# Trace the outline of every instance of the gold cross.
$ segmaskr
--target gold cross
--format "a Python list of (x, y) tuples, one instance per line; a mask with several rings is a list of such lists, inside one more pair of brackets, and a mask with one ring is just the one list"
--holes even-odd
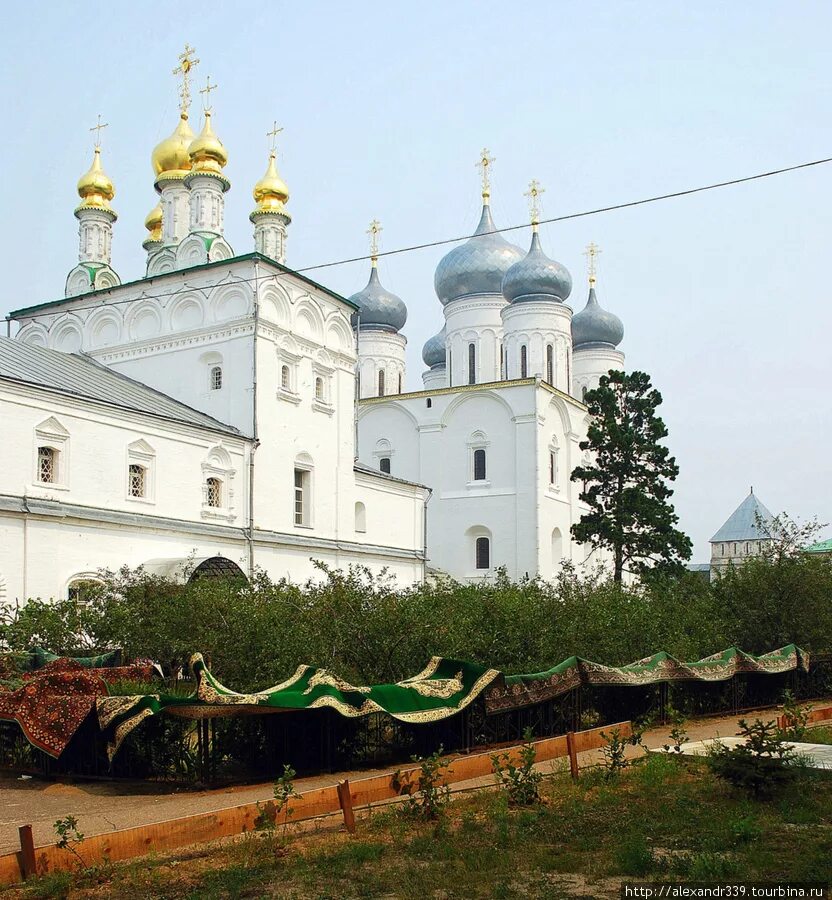
[(596, 263), (597, 257), (602, 251), (594, 242), (590, 242), (587, 246), (584, 254), (587, 258), (588, 262), (588, 273), (590, 285), (594, 285), (596, 280)]
[(205, 112), (211, 112), (210, 99), (210, 93), (219, 86), (215, 84), (212, 85), (210, 81), (210, 76), (208, 76), (206, 80), (206, 86), (200, 90), (200, 94), (205, 95), (203, 101), (203, 108)]
[(475, 166), (481, 170), (482, 186), (482, 198), (487, 201), (490, 196), (490, 185), (489, 168), (496, 158), (489, 156), (489, 152), (487, 148), (483, 148), (481, 152), (479, 161)]
[(199, 64), (200, 60), (191, 56), (195, 53), (195, 50), (186, 43), (183, 53), (179, 55), (180, 64), (172, 71), (173, 75), (182, 75), (182, 83), (179, 90), (180, 96), (180, 109), (183, 117), (187, 118), (187, 112), (191, 102), (190, 87), (190, 74), (193, 68)]
[(534, 179), (529, 182), (529, 190), (523, 194), (529, 198), (529, 203), (531, 222), (532, 226), (537, 226), (539, 222), (540, 211), (539, 198), (541, 194), (545, 192), (545, 188), (542, 188), (538, 180)]
[(383, 229), (380, 223), (376, 218), (370, 224), (369, 228), (366, 233), (370, 236), (370, 242), (371, 258), (375, 266), (378, 256), (378, 236)]
[(96, 132), (95, 141), (95, 149), (100, 150), (101, 145), (100, 140), (100, 133), (104, 128), (108, 127), (108, 123), (101, 124), (101, 116), (100, 113), (97, 117), (97, 124), (88, 130)]
[(273, 123), (273, 129), (265, 135), (271, 139), (271, 152), (274, 153), (276, 149), (276, 143), (277, 135), (284, 130), (282, 127), (278, 127), (276, 120)]

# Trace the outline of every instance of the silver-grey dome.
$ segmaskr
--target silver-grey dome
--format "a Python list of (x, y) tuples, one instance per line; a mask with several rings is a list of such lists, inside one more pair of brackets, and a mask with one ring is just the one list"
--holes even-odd
[(597, 300), (594, 287), (591, 286), (587, 303), (584, 309), (572, 317), (572, 333), (573, 349), (594, 345), (617, 346), (623, 338), (624, 332), (623, 324), (617, 316), (602, 308)]
[(461, 297), (479, 294), (497, 294), (501, 292), (503, 276), (510, 267), (525, 256), (522, 249), (507, 242), (499, 233), (493, 233), (496, 227), (491, 217), (490, 208), (486, 203), (483, 208), (481, 219), (473, 236), (465, 243), (456, 247), (443, 257), (436, 270), (434, 282), (437, 295), (443, 305)]
[(424, 345), (422, 353), (422, 358), (425, 364), (431, 368), (446, 366), (446, 328), (444, 325), (439, 333), (430, 338)]
[(572, 287), (571, 275), (563, 265), (549, 258), (541, 249), (538, 232), (534, 231), (529, 252), (524, 258), (510, 267), (503, 277), (502, 292), (506, 300), (510, 303), (545, 301), (563, 302), (569, 297)]
[(385, 289), (379, 280), (377, 268), (373, 265), (368, 283), (362, 290), (352, 295), (349, 299), (359, 307), (358, 311), (352, 315), (352, 323), (355, 328), (360, 317), (360, 327), (381, 328), (398, 332), (404, 325), (407, 319), (407, 308), (401, 298)]

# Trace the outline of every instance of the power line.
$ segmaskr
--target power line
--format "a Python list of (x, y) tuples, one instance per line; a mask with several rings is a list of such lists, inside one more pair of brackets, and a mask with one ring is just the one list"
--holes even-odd
[[(607, 213), (733, 186), (822, 165), (832, 162), (832, 157), (798, 164), (738, 178), (593, 209), (540, 220), (539, 224), (550, 224)], [(251, 283), (324, 269), (369, 260), (372, 255), (362, 255), (298, 268), (289, 272), (237, 279), (234, 284)], [(377, 253), (377, 257), (387, 257), (467, 241), (473, 235), (467, 235), (411, 245)], [(77, 312), (134, 302), (138, 299), (160, 299), (171, 294), (151, 294), (143, 293), (141, 297), (101, 302), (87, 306), (74, 307), (72, 311)], [(523, 223), (493, 230), (482, 234), (500, 234), (530, 228), (530, 223)], [(200, 290), (218, 286), (217, 282), (203, 286)], [(187, 269), (177, 270), (187, 274)]]

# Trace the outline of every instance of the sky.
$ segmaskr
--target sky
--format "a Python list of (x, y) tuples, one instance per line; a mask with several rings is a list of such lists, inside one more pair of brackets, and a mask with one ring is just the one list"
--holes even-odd
[[(150, 152), (176, 126), (178, 98), (172, 70), (186, 41), (196, 48), (195, 88), (215, 81), (213, 125), (229, 152), (226, 236), (238, 254), (253, 250), (251, 188), (266, 168), (270, 125), (280, 123), (279, 168), (291, 191), (287, 265), (299, 268), (366, 254), (368, 222), (380, 219), (382, 250), (471, 234), (480, 214), (477, 156), (484, 145), (494, 155), (492, 205), (498, 228), (528, 222), (526, 187), (532, 177), (543, 183), (543, 217), (584, 211), (832, 156), (831, 4), (824, 2), (523, 2), (262, 3), (53, 3), (6, 5), (0, 40), (0, 97), (6, 126), (0, 152), (6, 194), (0, 234), (7, 261), (0, 297), (0, 313), (60, 297), (77, 255), (76, 180), (89, 166), (95, 117), (103, 115), (103, 165), (116, 185), (113, 265), (125, 282), (144, 274), (143, 218), (155, 204)], [(600, 244), (598, 296), (624, 323), (627, 367), (648, 372), (665, 399), (661, 409), (680, 470), (674, 498), (681, 526), (694, 540), (694, 562), (709, 559), (708, 540), (751, 487), (771, 512), (832, 523), (832, 424), (830, 256), (832, 249), (832, 163), (720, 190), (541, 227), (544, 250), (571, 270), (574, 286), (570, 304), (578, 311), (586, 303), (585, 245)], [(380, 262), (381, 281), (408, 303), (408, 389), (421, 388), (421, 346), (443, 323), (432, 275), (447, 246), (393, 256)], [(361, 262), (308, 273), (347, 296), (365, 285), (369, 264)], [(522, 230), (510, 238), (525, 247), (530, 235)], [(191, 111), (198, 131), (198, 98)]]

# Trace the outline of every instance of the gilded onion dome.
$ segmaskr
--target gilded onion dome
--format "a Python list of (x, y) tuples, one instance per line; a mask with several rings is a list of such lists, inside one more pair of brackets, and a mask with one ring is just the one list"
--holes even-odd
[(162, 242), (162, 225), (163, 213), (161, 203), (158, 203), (148, 214), (145, 220), (144, 225), (148, 232), (148, 235), (143, 243), (144, 248), (148, 250), (148, 245), (153, 245)]
[(284, 205), (289, 200), (289, 189), (278, 173), (276, 165), (276, 152), (272, 150), (269, 157), (269, 161), (266, 172), (261, 179), (257, 181), (253, 189), (253, 197), (257, 204), (251, 215), (254, 216), (263, 213), (272, 213), (279, 214), (289, 217)]
[(90, 168), (79, 180), (77, 184), (77, 191), (82, 201), (76, 211), (82, 209), (102, 209), (113, 212), (109, 204), (115, 194), (114, 186), (111, 180), (103, 170), (100, 158), (100, 147), (96, 146), (94, 150), (94, 157)]
[(378, 270), (374, 260), (367, 285), (360, 291), (348, 298), (360, 308), (352, 317), (352, 323), (354, 327), (359, 324), (363, 327), (399, 332), (407, 320), (407, 308), (402, 299), (383, 287), (378, 276)]
[(563, 265), (551, 259), (544, 253), (540, 244), (539, 235), (535, 227), (528, 255), (510, 267), (505, 274), (502, 283), (502, 292), (508, 303), (517, 303), (539, 301), (563, 302), (569, 297), (572, 287), (572, 280), (569, 272)]
[(188, 151), (192, 172), (217, 175), (227, 182), (222, 170), (228, 160), (227, 153), (222, 143), (213, 131), (211, 124), (211, 111), (206, 109), (204, 126), (201, 132), (191, 143)]
[(524, 257), (522, 249), (506, 241), (501, 234), (495, 233), (496, 227), (491, 216), (490, 208), (486, 196), (481, 218), (475, 233), (467, 242), (452, 249), (439, 263), (434, 278), (435, 290), (441, 303), (445, 305), (458, 298), (481, 294), (500, 294), (504, 275), (510, 267)]
[(432, 369), (446, 366), (447, 351), (446, 350), (446, 326), (443, 326), (439, 333), (430, 338), (423, 346), (422, 357), (424, 363)]
[(194, 140), (194, 134), (188, 123), (187, 113), (182, 112), (178, 123), (172, 134), (157, 145), (154, 149), (152, 155), (152, 166), (158, 182), (184, 178), (191, 169), (191, 161), (189, 153), (190, 146)]
[(573, 316), (572, 321), (572, 340), (574, 349), (578, 349), (601, 345), (609, 347), (616, 347), (623, 338), (624, 331), (622, 322), (617, 316), (601, 307), (597, 300), (593, 280), (590, 284), (590, 289), (587, 303), (583, 310)]

